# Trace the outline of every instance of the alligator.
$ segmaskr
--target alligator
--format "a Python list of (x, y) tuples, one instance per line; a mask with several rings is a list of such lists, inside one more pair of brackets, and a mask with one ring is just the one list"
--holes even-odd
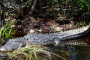
[(89, 26), (86, 26), (81, 28), (65, 31), (65, 32), (52, 33), (48, 34), (42, 34), (34, 33), (28, 34), (23, 37), (11, 39), (9, 39), (5, 45), (0, 47), (0, 51), (13, 51), (19, 48), (23, 47), (27, 47), (33, 44), (42, 45), (40, 46), (47, 45), (54, 44), (52, 45), (57, 44), (61, 43), (59, 42), (61, 41), (69, 39), (78, 38), (83, 36), (87, 34), (88, 32), (89, 34), (90, 28)]

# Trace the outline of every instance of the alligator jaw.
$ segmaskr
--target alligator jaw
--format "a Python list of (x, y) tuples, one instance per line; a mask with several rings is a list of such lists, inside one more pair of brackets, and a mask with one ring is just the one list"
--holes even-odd
[(10, 47), (6, 46), (8, 47), (4, 46), (1, 46), (3, 47), (0, 47), (0, 51), (13, 51), (14, 49)]
[(3, 47), (0, 47), (0, 51), (5, 51), (7, 50)]
[(7, 47), (3, 46), (2, 46), (1, 48), (0, 46), (0, 51), (9, 51), (12, 50)]
[(18, 48), (19, 46), (18, 45), (14, 47), (9, 46), (11, 47), (7, 46), (4, 46), (0, 47), (0, 51), (12, 51)]
[(0, 47), (0, 51), (12, 51), (18, 48), (20, 44), (19, 42), (14, 42), (20, 39), (18, 38), (14, 39), (9, 39), (7, 43), (3, 46)]

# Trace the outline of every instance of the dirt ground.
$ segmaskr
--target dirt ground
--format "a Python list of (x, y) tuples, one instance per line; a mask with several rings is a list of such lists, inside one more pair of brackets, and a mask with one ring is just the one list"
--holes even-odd
[[(14, 24), (15, 24), (15, 25), (14, 29), (17, 30), (16, 35), (15, 33), (14, 37), (18, 37), (26, 35), (26, 34), (34, 32), (35, 33), (51, 33), (64, 31), (69, 30), (76, 29), (82, 27), (84, 25), (84, 26), (88, 24), (88, 22), (85, 22), (85, 25), (84, 22), (85, 21), (77, 21), (64, 19), (62, 20), (56, 20), (51, 17), (49, 18), (37, 17), (33, 16), (35, 17), (29, 16), (22, 16), (18, 18), (17, 18)], [(82, 23), (82, 25), (78, 24), (76, 23)]]

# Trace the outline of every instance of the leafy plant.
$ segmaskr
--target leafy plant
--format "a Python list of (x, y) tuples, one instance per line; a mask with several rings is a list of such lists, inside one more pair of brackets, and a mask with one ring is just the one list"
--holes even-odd
[(90, 1), (88, 0), (81, 0), (77, 2), (77, 7), (78, 5), (79, 10), (85, 10), (89, 5), (90, 7)]
[(18, 16), (19, 16), (23, 13), (22, 12), (19, 8), (18, 12)]
[(0, 40), (1, 44), (4, 42), (5, 42), (5, 40), (12, 38), (12, 34), (13, 34), (17, 31), (16, 30), (13, 32), (12, 32), (12, 28), (16, 25), (11, 25), (14, 23), (15, 19), (10, 22), (12, 23), (6, 22), (6, 24), (1, 27), (0, 32), (0, 38), (1, 42)]
[(26, 7), (29, 8), (30, 8), (31, 4), (30, 2), (29, 2)]
[(85, 26), (85, 22), (83, 23), (77, 23), (76, 26), (81, 25), (83, 28)]
[(6, 12), (5, 11), (4, 16), (8, 16), (8, 12)]

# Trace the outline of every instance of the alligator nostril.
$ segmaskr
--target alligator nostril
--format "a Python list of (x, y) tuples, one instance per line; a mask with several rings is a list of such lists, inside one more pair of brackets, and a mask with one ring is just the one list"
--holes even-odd
[(28, 38), (27, 39), (28, 41)]

